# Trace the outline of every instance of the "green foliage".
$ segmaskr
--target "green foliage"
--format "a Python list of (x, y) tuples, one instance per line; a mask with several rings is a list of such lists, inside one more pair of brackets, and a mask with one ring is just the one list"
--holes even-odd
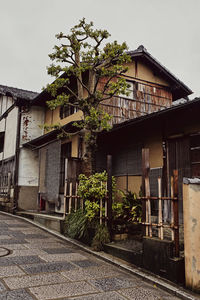
[[(99, 205), (100, 200), (101, 200), (105, 199), (107, 191), (106, 187), (107, 185), (107, 174), (105, 170), (104, 172), (100, 173), (96, 173), (88, 177), (87, 176), (83, 174), (79, 175), (78, 195), (85, 201), (90, 200), (88, 201), (97, 202)], [(114, 177), (112, 177), (112, 184), (113, 196), (116, 189), (116, 182)]]
[(83, 239), (87, 240), (88, 238), (88, 219), (85, 214), (81, 209), (80, 209), (75, 212), (73, 212), (67, 216), (65, 221), (66, 233), (69, 237), (77, 239)]
[(100, 208), (100, 206), (97, 202), (86, 200), (85, 203), (85, 205), (86, 217), (90, 220), (88, 221), (92, 221), (98, 213)]
[(141, 222), (142, 214), (142, 205), (141, 200), (137, 197), (136, 193), (134, 193), (130, 191), (126, 192), (128, 193), (123, 193), (123, 195), (122, 202), (114, 202), (112, 206), (113, 212), (113, 217), (115, 221), (123, 221), (124, 225), (125, 224), (132, 222)]
[[(56, 78), (52, 84), (47, 85), (47, 91), (52, 95), (53, 99), (47, 102), (50, 109), (54, 109), (59, 106), (71, 105), (82, 111), (84, 117), (78, 128), (85, 129), (87, 133), (86, 138), (86, 145), (91, 152), (96, 150), (96, 141), (98, 132), (110, 129), (109, 121), (111, 117), (100, 109), (100, 103), (104, 100), (109, 99), (116, 95), (122, 94), (127, 95), (127, 84), (125, 78), (119, 77), (128, 71), (127, 63), (131, 61), (130, 56), (126, 54), (127, 47), (126, 43), (120, 44), (116, 41), (105, 44), (105, 40), (109, 38), (110, 34), (105, 30), (93, 29), (93, 22), (87, 23), (84, 17), (80, 22), (71, 29), (69, 34), (60, 33), (55, 36), (60, 43), (54, 47), (54, 52), (49, 56), (53, 63), (47, 68), (48, 74)], [(74, 77), (76, 80), (76, 87), (74, 88), (73, 83)], [(104, 84), (102, 85), (102, 79)]]
[[(79, 179), (78, 194), (83, 200), (85, 204), (85, 211), (86, 215), (90, 221), (94, 220), (95, 217), (99, 215), (100, 204), (100, 200), (104, 200), (107, 194), (106, 184), (107, 180), (107, 174), (105, 170), (104, 172), (100, 173), (96, 173), (88, 177), (87, 176), (83, 174), (79, 175)], [(114, 176), (112, 179), (113, 196), (116, 189), (116, 182)], [(103, 215), (104, 213), (104, 209), (103, 209)]]
[(127, 216), (130, 211), (131, 219), (130, 217), (131, 221), (140, 222), (141, 222), (142, 214), (142, 204), (141, 199), (138, 199), (137, 194), (130, 191), (128, 191), (124, 196), (124, 201), (125, 209), (127, 212)]
[(103, 249), (103, 245), (110, 242), (110, 235), (108, 230), (106, 226), (104, 225), (98, 225), (96, 231), (95, 235), (92, 242), (92, 248), (96, 251), (102, 251)]

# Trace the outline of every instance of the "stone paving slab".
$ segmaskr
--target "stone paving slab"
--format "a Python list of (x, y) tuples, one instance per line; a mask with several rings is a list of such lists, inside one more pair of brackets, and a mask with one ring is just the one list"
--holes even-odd
[(6, 288), (2, 282), (0, 280), (0, 293), (6, 290)]
[(69, 282), (71, 283), (59, 284), (51, 285), (38, 287), (32, 288), (30, 288), (31, 293), (37, 297), (37, 299), (42, 300), (53, 299), (57, 299), (65, 297), (84, 295), (86, 294), (93, 293), (97, 292), (97, 290), (89, 284), (86, 282), (72, 282), (74, 283)]
[(23, 233), (26, 239), (46, 239), (50, 236), (44, 234), (38, 233), (29, 233), (25, 234)]
[[(35, 239), (37, 238), (33, 239), (25, 238), (25, 241), (28, 243), (38, 245), (38, 244), (42, 244), (44, 248), (44, 239)], [(57, 243), (59, 240), (53, 237), (50, 238), (46, 239), (45, 240), (45, 244), (52, 243)]]
[[(160, 299), (164, 300), (171, 299), (177, 300), (180, 299), (176, 297), (168, 294), (155, 287), (153, 288), (151, 287), (146, 283), (144, 286), (136, 287), (120, 290), (119, 293), (129, 299), (133, 299), (140, 300), (140, 299), (147, 300), (160, 300)], [(167, 297), (169, 298), (166, 298)]]
[(10, 291), (6, 291), (0, 294), (0, 300), (34, 300), (34, 299), (26, 290), (20, 289), (21, 290)]
[(68, 282), (69, 280), (65, 277), (60, 274), (54, 273), (49, 273), (47, 274), (40, 274), (28, 276), (29, 275), (23, 276), (18, 276), (6, 278), (4, 278), (4, 281), (6, 284), (11, 290), (21, 288), (36, 287), (34, 286), (48, 285), (52, 284)]
[(107, 293), (96, 294), (84, 296), (73, 298), (65, 298), (61, 300), (111, 300), (109, 299), (116, 300), (127, 300), (127, 298), (125, 298), (121, 295), (120, 295), (116, 292), (105, 292)]
[(43, 263), (44, 261), (42, 259), (37, 256), (17, 256), (11, 257), (7, 256), (0, 259), (0, 266), (18, 265), (28, 264), (39, 263)]
[[(56, 242), (55, 241), (53, 242), (48, 242), (48, 244), (45, 243), (45, 245), (43, 241), (43, 243), (35, 244), (34, 243), (28, 244), (28, 242), (25, 246), (26, 248), (31, 249), (37, 249), (56, 248), (60, 247), (58, 248), (62, 247), (65, 248), (65, 246), (60, 241)], [(67, 248), (67, 245), (66, 246)]]
[(10, 239), (13, 238), (7, 235), (0, 235), (0, 240)]
[(0, 278), (11, 276), (18, 275), (24, 275), (25, 273), (17, 266), (9, 266), (5, 267), (0, 267)]
[[(24, 247), (25, 248), (19, 249), (13, 249), (11, 255), (10, 253), (9, 257), (22, 256), (28, 256), (41, 255), (45, 255), (45, 252), (41, 249), (28, 249)], [(10, 245), (8, 245), (7, 248), (10, 248)]]
[(88, 260), (88, 259), (86, 260), (79, 260), (77, 261), (73, 260), (73, 263), (78, 266), (82, 268), (87, 268), (93, 266), (98, 266), (98, 263), (93, 260)]
[(18, 239), (1, 239), (0, 242), (1, 247), (2, 245), (17, 244), (21, 244), (28, 243), (24, 240)]
[(101, 278), (93, 280), (89, 280), (88, 282), (98, 289), (100, 291), (106, 291), (119, 290), (119, 289), (132, 287), (137, 285), (137, 281), (135, 282), (132, 278), (132, 280), (128, 277), (123, 276), (119, 277), (103, 278)]
[(59, 254), (72, 253), (76, 250), (72, 248), (70, 249), (71, 248), (67, 248), (61, 247), (63, 248), (59, 247), (61, 248), (43, 248), (43, 251), (47, 253), (48, 254)]
[(83, 254), (75, 253), (65, 253), (63, 254), (52, 254), (40, 255), (41, 258), (48, 262), (65, 261), (77, 261), (86, 260), (87, 258), (88, 257), (81, 255)]
[[(101, 266), (95, 267), (91, 267), (79, 269), (77, 269), (69, 271), (63, 271), (61, 274), (69, 279), (69, 280), (74, 281), (87, 280), (99, 278), (110, 277), (116, 277), (121, 275), (124, 274), (123, 272), (116, 269), (111, 266), (107, 265), (103, 265)], [(137, 277), (136, 281), (140, 280)]]
[(0, 247), (4, 247), (12, 251), (17, 250), (27, 250), (27, 249), (24, 244), (3, 244), (1, 245), (0, 246)]
[(75, 267), (75, 266), (68, 262), (54, 262), (48, 263), (48, 262), (46, 263), (37, 264), (31, 265), (22, 265), (21, 268), (26, 272), (29, 274), (45, 273), (48, 272), (56, 272), (61, 271), (74, 269)]

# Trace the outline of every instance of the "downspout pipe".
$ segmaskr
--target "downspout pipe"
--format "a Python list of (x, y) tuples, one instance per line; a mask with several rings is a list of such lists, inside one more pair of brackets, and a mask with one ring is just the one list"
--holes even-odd
[(18, 184), (19, 170), (19, 161), (20, 147), (20, 143), (21, 125), (21, 118), (22, 108), (19, 104), (18, 109), (17, 125), (16, 140), (15, 158), (14, 176), (14, 191), (13, 208), (13, 214), (15, 214), (18, 208), (18, 204), (19, 188)]

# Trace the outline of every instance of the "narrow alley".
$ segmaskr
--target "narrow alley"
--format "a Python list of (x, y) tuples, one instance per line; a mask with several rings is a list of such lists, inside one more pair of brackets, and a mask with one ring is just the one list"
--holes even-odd
[(167, 299), (180, 299), (135, 276), (86, 252), (71, 244), (58, 238), (51, 234), (23, 220), (0, 213), (0, 293), (0, 300), (29, 300), (36, 299), (40, 300), (53, 299), (85, 299), (89, 300), (96, 299), (113, 299), (117, 300), (128, 299)]

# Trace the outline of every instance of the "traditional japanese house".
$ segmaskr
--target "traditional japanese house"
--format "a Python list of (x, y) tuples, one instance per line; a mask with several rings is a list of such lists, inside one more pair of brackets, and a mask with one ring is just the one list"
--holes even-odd
[(41, 135), (44, 131), (38, 126), (44, 122), (43, 108), (40, 107), (30, 106), (31, 100), (37, 96), (37, 93), (16, 88), (0, 85), (0, 205), (6, 210), (15, 211), (18, 206), (22, 209), (34, 209), (35, 199), (37, 198), (38, 188), (38, 160), (37, 153), (22, 147), (23, 144)]
[[(129, 96), (124, 97), (120, 95), (109, 100), (103, 101), (101, 104), (104, 110), (113, 116), (112, 121), (113, 129), (111, 134), (115, 137), (114, 142), (115, 148), (110, 148), (110, 144), (106, 137), (104, 142), (100, 136), (99, 151), (97, 158), (97, 170), (104, 168), (105, 155), (109, 152), (113, 155), (113, 173), (117, 178), (118, 185), (121, 186), (124, 181), (127, 188), (138, 191), (141, 183), (141, 150), (143, 146), (150, 147), (151, 154), (154, 158), (151, 163), (151, 168), (158, 172), (163, 165), (163, 156), (162, 137), (150, 130), (129, 132), (129, 130), (121, 135), (115, 135), (115, 128), (122, 126), (128, 122), (137, 122), (142, 123), (142, 119), (147, 119), (155, 114), (171, 107), (173, 102), (178, 99), (187, 97), (192, 91), (154, 58), (143, 46), (139, 46), (138, 49), (129, 52), (132, 60), (128, 65), (129, 69), (124, 76), (129, 84)], [(84, 147), (81, 133), (73, 126), (73, 122), (82, 119), (82, 112), (77, 110), (72, 106), (59, 107), (54, 110), (50, 110), (45, 102), (52, 98), (45, 89), (44, 91), (33, 100), (32, 105), (39, 106), (45, 110), (45, 123), (51, 125), (58, 123), (68, 132), (71, 132), (71, 136), (60, 139), (57, 138), (58, 131), (54, 130), (28, 142), (24, 146), (32, 150), (39, 153), (39, 196), (44, 202), (40, 202), (42, 209), (47, 208), (51, 211), (61, 212), (63, 200), (64, 179), (68, 178), (72, 179), (76, 178), (79, 171), (79, 162), (82, 156)], [(77, 90), (75, 78), (70, 78), (70, 88)], [(156, 124), (156, 130), (161, 130), (160, 124)], [(144, 136), (146, 136), (146, 141), (144, 146)], [(101, 85), (105, 84), (102, 80)]]

